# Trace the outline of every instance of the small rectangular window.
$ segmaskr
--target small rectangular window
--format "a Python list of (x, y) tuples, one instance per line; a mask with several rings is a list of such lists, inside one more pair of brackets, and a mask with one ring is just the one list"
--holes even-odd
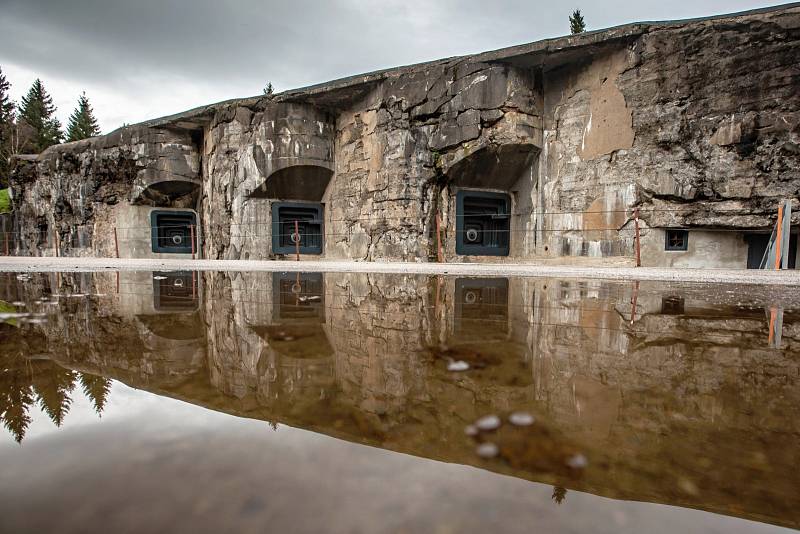
[(684, 314), (685, 301), (683, 297), (675, 296), (662, 296), (661, 309), (661, 314), (666, 315), (680, 315)]
[(509, 255), (510, 231), (510, 198), (508, 194), (479, 191), (459, 191), (457, 195), (456, 218), (456, 253), (462, 255), (505, 256)]
[(299, 247), (299, 252), (303, 254), (322, 254), (323, 246), (323, 209), (322, 204), (309, 204), (280, 202), (272, 205), (272, 233), (273, 252), (277, 254), (291, 254), (296, 252)]
[(684, 230), (667, 230), (665, 233), (665, 251), (686, 251), (688, 248), (688, 231)]
[(190, 254), (193, 250), (191, 237), (194, 229), (195, 240), (197, 236), (197, 222), (194, 212), (188, 211), (181, 211), (153, 210), (151, 215), (152, 251), (156, 253), (179, 253)]

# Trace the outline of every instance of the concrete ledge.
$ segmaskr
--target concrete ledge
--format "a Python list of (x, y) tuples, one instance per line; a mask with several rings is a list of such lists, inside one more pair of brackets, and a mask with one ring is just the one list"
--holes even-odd
[(725, 270), (721, 269), (688, 269), (616, 267), (590, 265), (582, 266), (546, 264), (454, 264), (383, 262), (319, 261), (286, 261), (142, 259), (77, 258), (28, 257), (0, 257), (0, 271), (11, 272), (87, 272), (110, 271), (173, 271), (177, 270), (222, 271), (313, 272), (347, 272), (474, 276), (486, 277), (503, 276), (653, 281), (713, 283), (731, 283), (765, 285), (800, 286), (800, 271)]

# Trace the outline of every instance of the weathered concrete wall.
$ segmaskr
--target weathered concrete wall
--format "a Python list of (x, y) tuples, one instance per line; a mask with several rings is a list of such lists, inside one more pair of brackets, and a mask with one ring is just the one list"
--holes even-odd
[[(544, 212), (569, 212), (542, 217), (541, 224), (558, 232), (544, 234), (542, 243), (550, 254), (631, 254), (633, 232), (628, 221), (636, 204), (649, 226), (700, 228), (714, 226), (764, 229), (774, 221), (780, 199), (800, 197), (799, 157), (800, 111), (796, 88), (800, 82), (796, 68), (800, 15), (795, 7), (766, 17), (740, 17), (719, 25), (715, 20), (654, 29), (629, 42), (589, 51), (583, 60), (559, 66), (544, 76), (546, 136), (540, 203)], [(593, 236), (589, 230), (610, 228)], [(741, 253), (739, 247), (724, 254)]]
[(738, 269), (747, 269), (748, 245), (744, 238), (744, 234), (736, 232), (719, 232), (698, 230), (690, 232), (686, 251), (673, 251), (665, 250), (665, 229), (650, 229), (642, 240), (642, 246), (641, 253), (643, 266), (656, 266), (698, 268), (708, 267)]

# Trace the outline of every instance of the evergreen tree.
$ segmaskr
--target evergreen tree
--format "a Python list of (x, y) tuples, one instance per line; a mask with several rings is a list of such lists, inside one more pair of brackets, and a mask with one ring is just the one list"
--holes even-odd
[(273, 96), (274, 94), (274, 90), (273, 86), (271, 82), (268, 82), (267, 86), (263, 89), (263, 94), (269, 97)]
[(78, 101), (78, 105), (70, 117), (67, 130), (66, 139), (68, 142), (80, 140), (99, 135), (100, 131), (97, 121), (93, 115), (93, 111), (86, 95), (82, 93)]
[(569, 18), (571, 34), (576, 34), (583, 33), (586, 29), (585, 22), (580, 10), (577, 8)]
[(93, 402), (96, 412), (101, 416), (111, 385), (111, 381), (105, 377), (92, 375), (85, 373), (80, 373), (80, 380), (84, 394)]
[(8, 175), (10, 171), (9, 158), (13, 154), (12, 145), (12, 136), (14, 131), (15, 109), (15, 104), (9, 97), (10, 85), (0, 67), (0, 188), (6, 187), (7, 183)]
[(46, 91), (41, 81), (36, 79), (27, 94), (21, 101), (19, 116), (21, 134), (23, 138), (23, 152), (38, 153), (50, 146), (59, 143), (63, 136), (60, 123), (54, 115), (56, 110), (51, 97)]

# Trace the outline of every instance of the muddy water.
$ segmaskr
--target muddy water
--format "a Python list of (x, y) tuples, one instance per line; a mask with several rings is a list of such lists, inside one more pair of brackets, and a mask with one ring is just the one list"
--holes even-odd
[(0, 274), (0, 416), (5, 427), (0, 439), (0, 532), (487, 532), (769, 532), (800, 527), (800, 299), (797, 289), (505, 278), (488, 279), (358, 274), (144, 273)]

